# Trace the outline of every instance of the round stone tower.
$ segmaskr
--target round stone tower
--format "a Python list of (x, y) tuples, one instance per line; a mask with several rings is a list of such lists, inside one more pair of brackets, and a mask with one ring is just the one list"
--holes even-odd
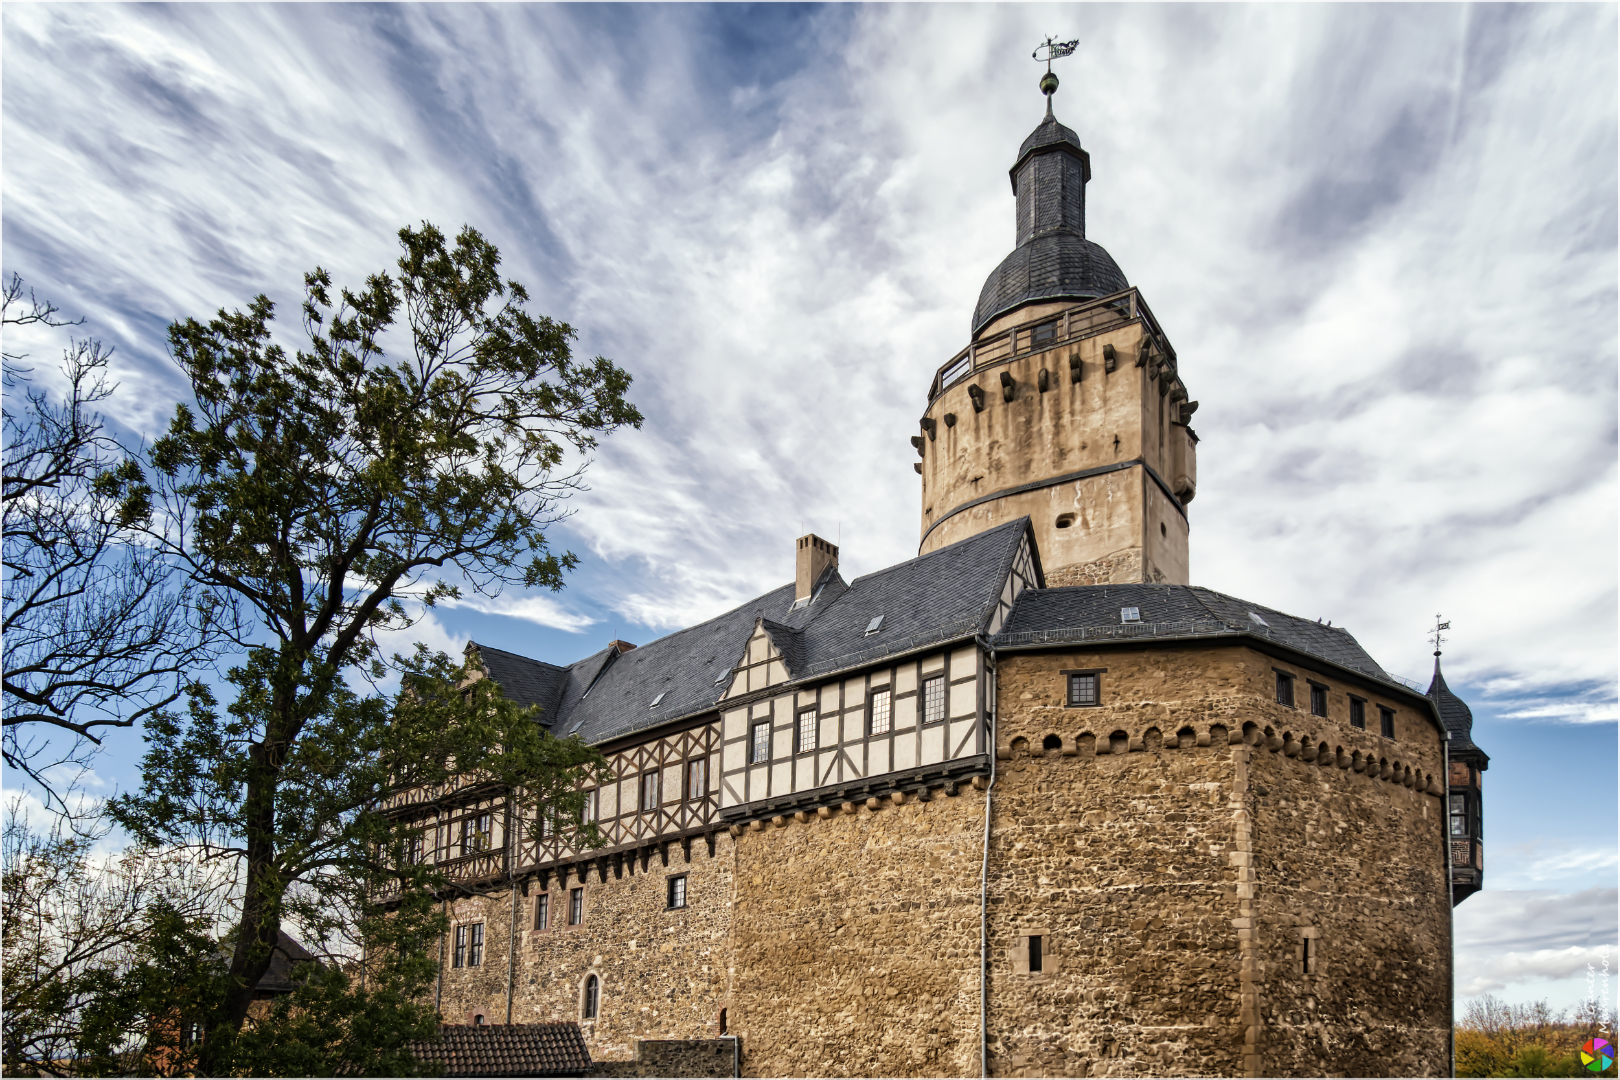
[(1196, 491), (1195, 436), (1188, 421), (1195, 408), (1179, 376), (1175, 350), (1140, 296), (1107, 252), (1085, 236), (1085, 187), (1091, 176), (1089, 156), (1073, 131), (1055, 120), (1050, 99), (1058, 80), (1049, 74), (1041, 84), (1048, 97), (1046, 117), (1022, 144), (1010, 175), (1016, 206), (1016, 247), (987, 278), (974, 311), (969, 344), (935, 373), (915, 445), (922, 482), (921, 552), (927, 552), (1027, 514), (1033, 521), (1046, 580), (1051, 585), (1189, 581), (1187, 505)]

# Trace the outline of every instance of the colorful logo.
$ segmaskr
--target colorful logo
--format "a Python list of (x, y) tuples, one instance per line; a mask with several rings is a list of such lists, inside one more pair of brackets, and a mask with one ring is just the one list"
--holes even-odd
[(1615, 1050), (1613, 1044), (1601, 1038), (1594, 1038), (1587, 1041), (1581, 1048), (1581, 1059), (1584, 1066), (1589, 1072), (1598, 1073), (1608, 1068), (1615, 1060)]

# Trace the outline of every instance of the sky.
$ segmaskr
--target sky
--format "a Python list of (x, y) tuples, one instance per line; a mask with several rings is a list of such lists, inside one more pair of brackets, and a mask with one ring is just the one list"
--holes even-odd
[[(163, 347), (170, 321), (241, 306), (261, 292), (295, 314), (303, 273), (320, 264), (342, 283), (392, 266), (397, 229), (421, 221), (482, 230), (541, 311), (574, 325), (581, 355), (607, 355), (630, 372), (645, 426), (606, 438), (553, 541), (582, 558), (566, 589), (437, 608), (409, 636), (452, 651), (471, 640), (565, 664), (618, 638), (643, 644), (790, 580), (795, 537), (812, 530), (839, 544), (846, 579), (916, 555), (918, 483), (909, 444), (933, 371), (964, 346), (981, 283), (1014, 244), (1007, 168), (1044, 109), (1030, 52), (1047, 34), (1079, 39), (1054, 105), (1091, 154), (1087, 236), (1107, 248), (1165, 327), (1198, 410), (1200, 489), (1190, 509), (1192, 582), (1350, 629), (1387, 670), (1427, 683), (1434, 662), (1424, 636), (1438, 611), (1453, 624), (1444, 660), (1448, 682), (1473, 706), (1486, 772), (1486, 889), (1457, 909), (1457, 992), (1573, 1006), (1617, 950), (1616, 653), (1617, 22), (1615, 6), (592, 6), (6, 5), (0, 17), (0, 258), (117, 353), (109, 420), (128, 438), (152, 438), (188, 391)], [(91, 781), (103, 791), (135, 783), (139, 739), (111, 739)], [(7, 340), (42, 361), (62, 343), (39, 333)]]

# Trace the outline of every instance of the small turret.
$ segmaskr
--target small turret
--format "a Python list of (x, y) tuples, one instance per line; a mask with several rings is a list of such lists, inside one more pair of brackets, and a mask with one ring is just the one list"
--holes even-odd
[(1437, 648), (1433, 676), (1427, 694), (1435, 703), (1449, 736), (1448, 833), (1451, 850), (1451, 875), (1452, 901), (1454, 906), (1481, 889), (1483, 875), (1482, 816), (1482, 774), (1488, 767), (1489, 758), (1471, 739), (1473, 716), (1470, 707), (1448, 688), (1441, 669), (1440, 652)]

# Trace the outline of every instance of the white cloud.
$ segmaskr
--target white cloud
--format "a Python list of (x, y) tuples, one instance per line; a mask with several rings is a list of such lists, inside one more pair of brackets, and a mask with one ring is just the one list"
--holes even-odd
[(1620, 933), (1617, 929), (1617, 909), (1620, 905), (1620, 889), (1592, 888), (1573, 893), (1559, 893), (1548, 890), (1485, 890), (1472, 896), (1456, 909), (1455, 920), (1458, 993), (1465, 997), (1487, 992), (1509, 991), (1509, 997), (1528, 998), (1554, 993), (1555, 1005), (1572, 1002), (1584, 994), (1587, 964), (1598, 962), (1602, 948), (1614, 956)]
[(470, 609), (485, 614), (506, 616), (573, 633), (578, 633), (599, 621), (586, 615), (571, 611), (556, 601), (544, 596), (529, 594), (508, 594), (492, 597), (472, 593), (457, 599), (446, 599), (438, 601), (439, 606)]

